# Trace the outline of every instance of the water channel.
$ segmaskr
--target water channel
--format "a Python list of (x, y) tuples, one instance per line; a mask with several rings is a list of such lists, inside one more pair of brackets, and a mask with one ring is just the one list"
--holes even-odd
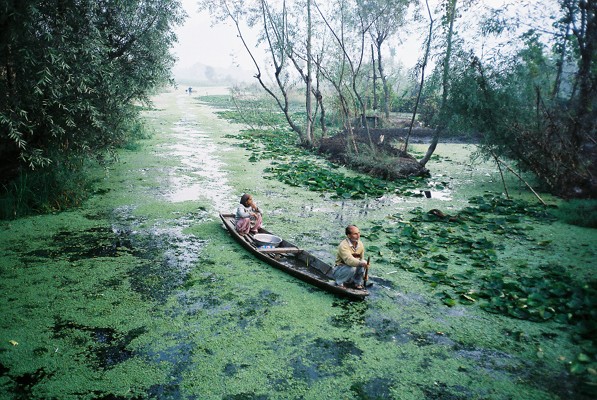
[[(497, 238), (488, 233), (484, 238), (496, 243), (487, 259), (473, 260), (425, 246), (417, 257), (387, 250), (394, 227), (407, 225), (423, 229), (412, 217), (436, 208), (454, 216), (470, 205), (469, 198), (502, 191), (499, 174), (491, 164), (470, 162), (471, 145), (453, 144), (439, 146), (439, 158), (430, 165), (434, 177), (419, 190), (432, 190), (431, 197), (390, 195), (362, 200), (340, 200), (299, 187), (290, 187), (263, 173), (270, 161), (248, 162), (248, 154), (233, 136), (243, 128), (218, 118), (213, 108), (200, 102), (195, 95), (227, 93), (224, 88), (198, 88), (192, 97), (179, 87), (155, 96), (155, 108), (144, 115), (153, 135), (133, 151), (122, 151), (119, 162), (97, 172), (95, 193), (82, 207), (69, 211), (0, 222), (1, 290), (0, 398), (29, 399), (469, 399), (584, 399), (580, 381), (567, 368), (578, 353), (569, 325), (551, 320), (540, 323), (485, 311), (476, 303), (447, 306), (439, 289), (414, 272), (433, 253), (448, 271), (468, 271), (479, 262), (512, 266), (512, 273), (547, 262), (574, 270), (574, 276), (590, 276), (595, 270), (597, 236), (592, 230), (522, 217), (502, 223), (507, 232)], [(350, 302), (319, 290), (255, 259), (232, 240), (218, 219), (219, 211), (232, 211), (243, 192), (251, 192), (263, 210), (266, 228), (330, 261), (348, 222), (360, 226), (366, 246), (372, 247), (374, 285), (366, 302)], [(511, 194), (533, 201), (522, 185), (510, 180)], [(473, 229), (473, 223), (433, 231), (447, 234)]]

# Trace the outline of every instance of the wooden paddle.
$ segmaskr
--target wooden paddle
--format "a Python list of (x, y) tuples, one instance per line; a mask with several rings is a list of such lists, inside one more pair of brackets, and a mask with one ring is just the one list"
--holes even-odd
[(367, 285), (369, 271), (370, 261), (370, 255), (367, 260), (367, 263), (365, 268), (364, 281), (364, 287), (368, 286)]

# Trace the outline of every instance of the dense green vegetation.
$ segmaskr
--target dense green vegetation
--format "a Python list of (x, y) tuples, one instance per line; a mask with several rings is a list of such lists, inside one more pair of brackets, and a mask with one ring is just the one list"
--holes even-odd
[[(579, 347), (579, 353), (569, 366), (572, 373), (583, 377), (585, 390), (595, 393), (597, 385), (595, 373), (597, 369), (597, 280), (592, 276), (579, 274), (575, 267), (539, 259), (506, 263), (498, 254), (505, 250), (505, 241), (519, 241), (539, 252), (552, 246), (551, 240), (537, 241), (528, 234), (536, 224), (548, 224), (555, 219), (550, 210), (519, 200), (512, 200), (489, 194), (469, 199), (471, 204), (454, 215), (445, 215), (437, 210), (412, 210), (416, 216), (406, 219), (401, 215), (394, 215), (392, 219), (378, 222), (371, 227), (367, 239), (377, 244), (368, 248), (378, 254), (379, 261), (389, 263), (414, 274), (434, 288), (435, 295), (450, 307), (459, 304), (477, 304), (484, 310), (514, 318), (539, 322), (553, 320), (573, 327), (573, 340)], [(391, 238), (385, 242), (381, 239), (387, 235)]]
[(593, 228), (597, 228), (597, 200), (577, 200), (564, 201), (554, 212), (560, 219), (568, 223), (581, 226)]
[(156, 88), (168, 82), (174, 60), (168, 50), (175, 40), (172, 27), (182, 22), (184, 15), (178, 0), (125, 1), (91, 0), (7, 1), (0, 4), (0, 135), (0, 217), (11, 218), (24, 214), (31, 210), (61, 209), (77, 203), (85, 196), (85, 177), (82, 170), (90, 160), (103, 161), (114, 155), (114, 149), (124, 146), (142, 131), (138, 118), (140, 104), (148, 104), (150, 96)]
[[(299, 139), (296, 133), (284, 127), (284, 120), (281, 114), (272, 110), (272, 104), (262, 99), (242, 99), (229, 95), (221, 96), (200, 96), (199, 100), (221, 109), (217, 114), (229, 121), (254, 127), (243, 131), (234, 137), (240, 140), (239, 146), (252, 151), (249, 160), (253, 162), (263, 159), (273, 160), (272, 165), (265, 172), (285, 183), (295, 186), (305, 186), (314, 191), (335, 193), (338, 198), (351, 198), (378, 197), (388, 193), (399, 193), (404, 196), (423, 196), (420, 192), (415, 191), (422, 181), (426, 181), (428, 187), (441, 190), (443, 182), (430, 182), (424, 178), (416, 177), (394, 181), (389, 181), (361, 175), (355, 177), (339, 171), (339, 166), (333, 163), (321, 161), (314, 150), (298, 146)], [(560, 219), (571, 224), (593, 228), (597, 226), (597, 210), (595, 201), (588, 199), (562, 202), (559, 207), (549, 211)], [(294, 115), (301, 113), (296, 106)]]
[[(540, 39), (538, 33), (531, 31), (526, 34), (523, 48), (498, 64), (484, 63), (475, 57), (462, 53), (454, 61), (450, 100), (444, 118), (449, 130), (456, 131), (478, 133), (482, 136), (481, 149), (488, 158), (507, 160), (521, 170), (532, 172), (538, 179), (544, 191), (567, 197), (594, 197), (597, 193), (597, 185), (594, 176), (596, 169), (595, 131), (597, 116), (592, 108), (587, 109), (583, 104), (596, 102), (597, 94), (594, 84), (588, 93), (581, 94), (575, 89), (585, 80), (594, 81), (597, 74), (597, 66), (593, 65), (588, 76), (562, 73), (557, 56), (564, 57), (556, 50), (553, 54)], [(596, 11), (592, 10), (593, 25)]]
[[(484, 399), (488, 400), (569, 399), (587, 400), (595, 398), (595, 353), (593, 349), (595, 233), (591, 230), (564, 224), (550, 216), (558, 209), (500, 196), (499, 173), (487, 162), (463, 171), (473, 146), (442, 145), (434, 165), (452, 179), (447, 184), (452, 199), (410, 197), (390, 194), (381, 199), (336, 199), (334, 190), (309, 191), (305, 184), (290, 186), (262, 170), (285, 160), (286, 147), (267, 153), (232, 147), (254, 137), (231, 126), (178, 90), (156, 96), (156, 108), (146, 112), (156, 133), (139, 144), (144, 151), (119, 151), (122, 162), (109, 165), (105, 177), (95, 183), (95, 195), (71, 211), (0, 222), (1, 290), (0, 397), (30, 399), (139, 398), (264, 399)], [(247, 187), (255, 193), (266, 214), (267, 228), (330, 260), (348, 220), (358, 223), (372, 261), (370, 297), (364, 302), (345, 301), (264, 264), (240, 247), (221, 225), (216, 212), (233, 207)], [(332, 169), (350, 176), (363, 177), (339, 167)], [(254, 140), (250, 146), (265, 148), (265, 144)]]
[[(504, 251), (504, 239), (525, 243), (539, 251), (549, 248), (552, 241), (536, 241), (528, 234), (536, 224), (548, 224), (559, 218), (568, 223), (593, 228), (597, 217), (594, 202), (590, 200), (563, 202), (561, 207), (546, 207), (540, 204), (506, 198), (490, 193), (469, 199), (470, 206), (464, 208), (455, 215), (447, 215), (439, 210), (414, 209), (408, 219), (399, 213), (365, 228), (364, 237), (373, 244), (367, 248), (376, 255), (376, 262), (396, 266), (428, 283), (437, 297), (447, 306), (478, 304), (485, 311), (518, 319), (540, 322), (553, 320), (574, 328), (573, 340), (580, 348), (576, 358), (569, 363), (569, 371), (582, 379), (585, 391), (592, 393), (597, 385), (595, 373), (597, 369), (597, 315), (595, 309), (597, 302), (597, 282), (593, 277), (575, 274), (570, 267), (546, 260), (531, 264), (523, 260), (514, 265), (501, 263), (497, 253)], [(239, 146), (250, 151), (249, 161), (271, 160), (271, 166), (263, 170), (272, 177), (292, 186), (300, 186), (328, 195), (332, 198), (359, 199), (393, 193), (403, 196), (422, 196), (413, 190), (421, 183), (419, 178), (390, 182), (360, 175), (351, 177), (339, 171), (337, 165), (319, 160), (307, 150), (294, 146), (298, 139), (292, 131), (264, 127), (259, 130), (250, 130), (231, 137), (240, 140)], [(233, 122), (242, 122), (241, 112), (228, 110), (219, 112), (220, 116)], [(226, 99), (203, 97), (200, 99), (226, 108)], [(253, 126), (260, 119), (258, 110), (253, 106)], [(509, 332), (525, 342), (524, 332)]]
[[(386, 0), (374, 2), (343, 2), (337, 5), (296, 2), (197, 2), (218, 21), (233, 20), (242, 39), (244, 21), (268, 37), (267, 46), (275, 71), (254, 62), (260, 89), (271, 101), (271, 113), (258, 123), (289, 128), (302, 146), (316, 148), (322, 138), (341, 134), (357, 166), (365, 171), (372, 165), (387, 171), (404, 169), (404, 174), (422, 175), (437, 143), (455, 132), (482, 137), (482, 153), (508, 171), (531, 172), (542, 189), (565, 197), (594, 197), (596, 192), (595, 81), (596, 4), (579, 0), (554, 0), (524, 21), (501, 10), (454, 0), (439, 1), (428, 20), (408, 20), (408, 7), (419, 7), (419, 3), (406, 0)], [(0, 71), (0, 218), (11, 218), (35, 210), (64, 209), (85, 198), (85, 163), (108, 160), (141, 130), (136, 116), (154, 89), (168, 82), (173, 59), (168, 50), (176, 39), (172, 29), (185, 18), (178, 1), (55, 0), (43, 2), (1, 2)], [(426, 154), (415, 163), (394, 163), (371, 141), (354, 141), (353, 130), (368, 123), (364, 115), (375, 113), (383, 127), (392, 127), (391, 111), (404, 111), (436, 132)], [(426, 50), (413, 70), (407, 71), (388, 52), (388, 46), (404, 37), (404, 26), (428, 33)], [(476, 40), (501, 43), (479, 55)], [(250, 106), (239, 119), (246, 123), (253, 118)], [(237, 91), (231, 101), (235, 107), (244, 93)], [(469, 26), (462, 23), (472, 14), (476, 20)], [(553, 22), (549, 30), (544, 29), (546, 19)], [(270, 71), (275, 83), (264, 80)], [(402, 149), (408, 151), (408, 135)], [(304, 37), (313, 42), (305, 48)], [(257, 106), (260, 98), (250, 100)]]
[[(253, 162), (264, 159), (273, 160), (271, 167), (266, 168), (264, 172), (281, 181), (292, 186), (306, 186), (310, 190), (318, 192), (334, 192), (333, 197), (359, 199), (370, 197), (380, 197), (388, 193), (400, 193), (407, 196), (423, 196), (414, 191), (424, 179), (420, 177), (406, 178), (399, 181), (390, 181), (364, 175), (357, 175), (340, 171), (340, 166), (328, 161), (324, 161), (317, 157), (316, 153), (296, 145), (297, 135), (290, 131), (277, 129), (262, 129), (260, 130), (247, 130), (233, 137), (242, 140), (238, 145), (252, 152), (249, 161)], [(222, 112), (221, 115), (232, 121), (238, 119), (232, 116), (233, 112)]]
[[(373, 142), (354, 142), (353, 131), (361, 126), (373, 127), (366, 116), (374, 116), (385, 127), (391, 126), (390, 110), (409, 112), (408, 125), (418, 120), (435, 131), (428, 150), (418, 162), (424, 168), (439, 144), (450, 132), (469, 133), (482, 137), (482, 153), (505, 170), (530, 172), (537, 178), (539, 189), (564, 197), (597, 197), (597, 151), (597, 84), (597, 2), (583, 0), (507, 1), (497, 9), (484, 2), (449, 0), (418, 2), (407, 0), (347, 1), (323, 3), (299, 0), (282, 2), (266, 1), (221, 1), (199, 0), (199, 8), (209, 12), (215, 22), (232, 22), (254, 61), (255, 76), (264, 96), (270, 98), (284, 118), (286, 126), (297, 134), (302, 145), (316, 147), (330, 125), (344, 136), (347, 150), (359, 153), (374, 146)], [(417, 33), (426, 39), (419, 44), (418, 64), (408, 72), (399, 64), (403, 56), (392, 47)], [(245, 23), (261, 33), (253, 44), (268, 54), (268, 60), (259, 60), (243, 27)], [(291, 106), (293, 98), (303, 96), (303, 114), (296, 114)], [(365, 155), (379, 164), (378, 152), (371, 150)], [(421, 173), (410, 165), (403, 169), (415, 176)], [(402, 147), (408, 151), (409, 133)]]

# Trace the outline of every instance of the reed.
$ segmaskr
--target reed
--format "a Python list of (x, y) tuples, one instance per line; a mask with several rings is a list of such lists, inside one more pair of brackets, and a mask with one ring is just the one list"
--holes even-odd
[(91, 182), (85, 173), (86, 169), (82, 161), (77, 169), (71, 165), (62, 164), (41, 170), (31, 171), (21, 171), (15, 179), (3, 185), (0, 189), (0, 219), (14, 219), (28, 215), (58, 211), (77, 206), (87, 197), (90, 191)]
[(574, 199), (560, 203), (558, 207), (551, 212), (560, 220), (569, 224), (574, 225), (591, 228), (597, 228), (597, 200), (593, 199)]

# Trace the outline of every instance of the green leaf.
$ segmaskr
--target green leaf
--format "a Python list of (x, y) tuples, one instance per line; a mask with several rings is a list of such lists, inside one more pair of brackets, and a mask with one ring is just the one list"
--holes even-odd
[(585, 372), (587, 367), (582, 364), (578, 363), (575, 362), (574, 364), (573, 362), (570, 368), (570, 371), (572, 374), (579, 375)]
[(455, 300), (450, 298), (446, 298), (442, 299), (443, 303), (450, 307), (451, 307), (457, 304)]
[(577, 356), (577, 360), (581, 362), (586, 363), (591, 362), (591, 358), (587, 355), (583, 353), (581, 353)]

